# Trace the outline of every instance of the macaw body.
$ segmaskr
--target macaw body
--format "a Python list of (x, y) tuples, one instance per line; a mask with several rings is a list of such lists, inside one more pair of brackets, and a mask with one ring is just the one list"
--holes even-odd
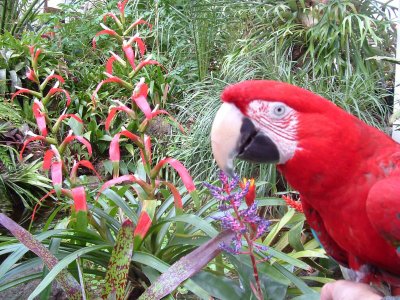
[(274, 162), (292, 187), (298, 191), (307, 220), (316, 233), (327, 254), (343, 265), (357, 271), (359, 281), (367, 282), (383, 280), (400, 287), (400, 257), (397, 249), (400, 244), (400, 145), (379, 130), (366, 124), (322, 97), (300, 88), (285, 83), (261, 81), (247, 81), (228, 87), (222, 94), (223, 103), (215, 118), (212, 130), (212, 144), (214, 156), (220, 167), (228, 173), (232, 172), (234, 157), (257, 162)]

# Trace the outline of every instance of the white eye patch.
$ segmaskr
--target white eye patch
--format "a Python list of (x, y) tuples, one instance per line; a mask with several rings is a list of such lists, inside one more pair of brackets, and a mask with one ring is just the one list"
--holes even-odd
[(298, 123), (297, 116), (297, 112), (282, 102), (271, 102), (259, 100), (255, 100), (250, 103), (247, 111), (247, 115), (256, 122), (256, 127), (266, 135), (274, 142), (278, 149), (280, 154), (280, 159), (279, 163), (282, 164), (286, 162), (293, 157), (297, 147), (297, 127)]

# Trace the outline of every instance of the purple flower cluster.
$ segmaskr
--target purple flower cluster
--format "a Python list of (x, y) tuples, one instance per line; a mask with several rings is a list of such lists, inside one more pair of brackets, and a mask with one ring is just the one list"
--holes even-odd
[(242, 247), (242, 240), (245, 235), (247, 242), (253, 243), (254, 248), (258, 250), (265, 250), (266, 247), (258, 245), (253, 242), (263, 235), (269, 228), (270, 222), (258, 216), (257, 211), (257, 205), (255, 201), (253, 204), (245, 209), (239, 209), (245, 197), (249, 191), (249, 182), (243, 187), (240, 186), (240, 180), (238, 176), (234, 176), (234, 178), (230, 180), (228, 178), (222, 171), (219, 177), (222, 187), (216, 186), (207, 183), (203, 183), (209, 190), (212, 196), (219, 201), (219, 210), (224, 212), (224, 216), (215, 218), (220, 221), (223, 229), (228, 229), (233, 231), (236, 233), (230, 244), (231, 245), (222, 244), (221, 248), (226, 251), (235, 254), (240, 254)]

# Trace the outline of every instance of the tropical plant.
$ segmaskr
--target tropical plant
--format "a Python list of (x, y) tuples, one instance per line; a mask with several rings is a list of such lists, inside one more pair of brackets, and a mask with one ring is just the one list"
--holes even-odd
[(16, 36), (20, 35), (25, 28), (26, 27), (31, 24), (37, 14), (45, 1), (43, 0), (31, 0), (33, 1), (25, 0), (0, 0), (0, 34), (3, 34), (8, 31), (12, 35)]
[[(165, 110), (151, 109), (147, 99), (149, 87), (142, 79), (134, 86), (120, 78), (113, 75), (113, 61), (117, 60), (123, 66), (131, 65), (132, 77), (147, 65), (154, 65), (160, 63), (149, 59), (141, 61), (136, 67), (135, 60), (135, 53), (131, 43), (137, 42), (139, 53), (143, 56), (145, 43), (136, 35), (121, 44), (127, 63), (114, 52), (106, 65), (106, 74), (108, 78), (99, 83), (93, 94), (93, 107), (97, 106), (98, 91), (105, 84), (115, 82), (131, 93), (132, 108), (118, 101), (117, 106), (111, 108), (105, 123), (107, 131), (110, 131), (111, 124), (118, 111), (126, 112), (130, 118), (129, 123), (133, 123), (136, 134), (125, 129), (119, 130), (111, 137), (110, 152), (113, 178), (101, 185), (98, 191), (88, 192), (85, 187), (89, 184), (86, 180), (77, 176), (78, 167), (86, 167), (102, 180), (90, 162), (84, 158), (76, 162), (69, 161), (68, 156), (83, 157), (87, 156), (72, 148), (71, 142), (77, 140), (85, 146), (90, 157), (92, 153), (91, 143), (82, 136), (69, 132), (65, 138), (62, 129), (64, 119), (71, 118), (80, 124), (84, 121), (75, 114), (68, 114), (64, 112), (58, 117), (54, 115), (57, 111), (51, 111), (52, 105), (59, 93), (65, 95), (65, 106), (70, 106), (72, 102), (69, 92), (59, 86), (65, 82), (63, 77), (52, 72), (41, 81), (39, 74), (40, 57), (44, 51), (30, 46), (31, 66), (26, 76), (37, 89), (20, 88), (13, 96), (12, 101), (22, 94), (32, 96), (31, 107), (38, 126), (39, 135), (34, 134), (24, 142), (20, 155), (21, 161), (29, 143), (40, 141), (50, 146), (43, 156), (43, 168), (50, 171), (52, 182), (54, 188), (42, 198), (41, 202), (51, 195), (57, 195), (57, 199), (63, 199), (63, 203), (73, 200), (74, 206), (66, 228), (87, 232), (96, 237), (101, 245), (92, 249), (89, 245), (90, 238), (85, 242), (78, 234), (63, 236), (62, 240), (71, 240), (70, 243), (79, 247), (79, 254), (110, 247), (114, 242), (115, 231), (110, 231), (109, 222), (118, 230), (120, 226), (118, 220), (123, 221), (128, 218), (137, 225), (133, 233), (135, 250), (148, 248), (143, 242), (149, 231), (151, 224), (164, 214), (170, 205), (174, 208), (173, 214), (167, 213), (169, 217), (182, 214), (183, 202), (178, 189), (170, 181), (160, 179), (161, 170), (167, 163), (176, 169), (187, 189), (198, 207), (198, 199), (194, 184), (184, 166), (177, 159), (165, 158), (153, 164), (151, 140), (146, 133), (146, 129), (153, 118), (159, 115), (165, 115), (174, 120)], [(135, 174), (120, 175), (120, 140), (124, 137), (130, 138), (139, 149), (140, 162)], [(120, 195), (108, 188), (123, 182), (133, 183), (135, 195), (122, 188)], [(175, 252), (160, 255), (167, 261), (177, 259), (181, 251), (186, 252), (189, 248), (183, 247), (179, 251), (174, 244)], [(120, 12), (120, 20), (112, 13), (107, 15), (124, 25), (124, 9), (126, 1), (118, 4)], [(8, 273), (13, 264), (9, 261), (16, 262), (25, 252), (20, 257), (10, 258), (6, 264), (2, 266), (2, 274)], [(93, 215), (87, 209), (87, 192), (93, 202), (97, 201), (99, 206), (93, 207)], [(168, 233), (169, 224), (161, 230), (161, 238), (157, 242), (166, 245), (164, 238)], [(31, 296), (41, 292), (50, 281), (47, 276), (44, 281)], [(47, 266), (52, 268), (48, 276), (57, 274), (62, 268), (57, 269), (54, 262)], [(108, 260), (97, 261), (88, 259), (98, 266), (105, 268)], [(117, 294), (119, 299), (125, 294), (124, 283)], [(118, 38), (111, 29), (105, 29), (97, 35), (110, 33)], [(160, 210), (156, 209), (161, 203), (157, 200), (165, 198), (172, 200), (164, 202)], [(157, 248), (150, 246), (149, 251), (153, 252), (161, 249), (159, 244)], [(184, 231), (182, 226), (177, 226), (177, 234)], [(147, 22), (138, 19), (133, 26)], [(106, 287), (106, 294), (116, 287)], [(110, 274), (105, 277), (112, 281), (114, 275)], [(69, 297), (76, 297), (75, 292), (71, 292)], [(49, 83), (54, 80), (55, 84), (48, 88)], [(32, 220), (37, 212), (35, 207)], [(48, 243), (53, 244), (53, 236)], [(156, 225), (165, 224), (164, 220)], [(170, 190), (169, 194), (162, 186)], [(126, 194), (128, 198), (120, 197)], [(69, 177), (66, 173), (71, 170)], [(22, 242), (26, 241), (17, 236)], [(56, 209), (55, 214), (61, 209)], [(112, 265), (119, 262), (114, 261)]]
[(237, 54), (255, 51), (259, 48), (272, 50), (280, 57), (284, 57), (297, 63), (293, 65), (293, 71), (301, 70), (310, 75), (312, 79), (329, 77), (333, 75), (346, 78), (356, 74), (372, 74), (380, 70), (383, 77), (383, 65), (370, 57), (393, 53), (393, 40), (395, 36), (393, 24), (387, 17), (394, 14), (394, 8), (389, 5), (376, 1), (314, 1), (309, 3), (304, 1), (297, 2), (291, 1), (287, 2), (283, 1), (265, 6), (256, 17), (254, 27), (247, 39), (243, 40), (237, 50)]

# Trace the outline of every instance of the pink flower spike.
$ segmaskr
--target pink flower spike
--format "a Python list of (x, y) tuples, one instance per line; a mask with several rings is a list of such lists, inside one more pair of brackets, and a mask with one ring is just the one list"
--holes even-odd
[(72, 195), (74, 203), (75, 212), (77, 212), (82, 211), (87, 212), (87, 208), (86, 193), (84, 187), (80, 186), (72, 189)]
[(70, 177), (71, 179), (75, 179), (77, 176), (77, 174), (78, 168), (82, 166), (87, 168), (88, 169), (89, 169), (95, 173), (96, 177), (100, 180), (102, 180), (101, 176), (98, 173), (95, 169), (91, 162), (87, 160), (80, 160), (78, 163), (74, 162), (74, 164), (71, 170)]
[(35, 47), (34, 45), (33, 45), (29, 45), (31, 46), (28, 46), (30, 54), (33, 60), (34, 57)]
[(140, 64), (136, 67), (135, 72), (137, 72), (143, 68), (144, 66), (149, 65), (157, 65), (162, 66), (158, 61), (154, 60), (149, 60), (151, 59), (147, 60), (147, 59), (143, 61), (139, 63)]
[(142, 143), (140, 137), (132, 133), (127, 130), (123, 130), (115, 135), (112, 139), (110, 144), (109, 155), (111, 161), (114, 162), (119, 162), (120, 160), (120, 153), (119, 140), (121, 135), (122, 135), (130, 139), (137, 145), (141, 148), (142, 148)]
[(108, 181), (104, 183), (101, 187), (99, 191), (99, 194), (110, 187), (123, 182), (127, 182), (126, 181), (134, 183), (138, 181), (136, 177), (133, 175), (124, 175), (119, 177), (118, 177)]
[(160, 181), (160, 183), (165, 185), (168, 187), (172, 194), (174, 198), (175, 207), (181, 209), (183, 208), (182, 199), (178, 190), (171, 182), (165, 181)]
[(146, 211), (142, 211), (139, 216), (138, 222), (134, 232), (134, 236), (138, 236), (139, 237), (143, 240), (149, 229), (151, 225), (152, 221), (149, 215)]
[(28, 71), (26, 73), (26, 77), (30, 80), (36, 83), (39, 83), (39, 81), (36, 74), (33, 69), (28, 68)]
[(135, 114), (133, 110), (132, 110), (126, 106), (122, 106), (122, 105), (120, 106), (111, 108), (109, 114), (106, 119), (105, 124), (105, 128), (108, 132), (109, 131), (110, 125), (117, 111), (123, 111), (127, 113), (128, 115), (132, 116)]
[(55, 190), (50, 190), (49, 192), (38, 201), (33, 210), (31, 217), (31, 222), (35, 221), (34, 220), (35, 215), (39, 205), (40, 205), (42, 201), (46, 199), (48, 197), (56, 192)]
[(125, 1), (118, 1), (117, 6), (120, 11), (121, 14), (124, 14), (126, 3), (127, 5), (128, 0), (123, 0)]
[(42, 136), (46, 137), (48, 132), (47, 131), (45, 115), (41, 110), (44, 109), (43, 104), (36, 99), (35, 99), (33, 104), (32, 106), (32, 110), (38, 126), (40, 132)]
[(137, 145), (142, 148), (143, 146), (142, 142), (140, 137), (134, 134), (127, 130), (123, 130), (119, 133), (122, 135), (130, 139)]
[(60, 92), (64, 93), (67, 99), (67, 101), (66, 105), (69, 106), (71, 102), (71, 98), (69, 93), (65, 89), (59, 88), (51, 88), (48, 93), (46, 97), (50, 97), (59, 92)]
[(51, 175), (53, 186), (60, 186), (61, 188), (62, 182), (62, 162), (60, 161), (56, 161), (51, 164)]
[(51, 164), (52, 164), (52, 160), (54, 156), (54, 151), (51, 149), (50, 149), (45, 152), (43, 160), (43, 165), (42, 167), (44, 171), (46, 171), (50, 170)]
[(150, 30), (152, 29), (152, 24), (151, 24), (146, 21), (142, 19), (139, 19), (137, 20), (129, 26), (133, 28), (134, 27), (139, 25), (140, 24), (144, 24), (149, 25), (147, 26), (151, 29)]
[(157, 176), (161, 168), (166, 164), (168, 164), (176, 170), (181, 178), (183, 183), (188, 191), (188, 192), (192, 192), (196, 189), (193, 181), (188, 171), (183, 165), (182, 163), (175, 159), (171, 158), (166, 158), (164, 159), (163, 159), (155, 166), (151, 172), (151, 177), (154, 178)]
[(68, 144), (74, 140), (76, 139), (77, 140), (81, 143), (86, 146), (87, 149), (90, 156), (92, 155), (92, 148), (90, 142), (88, 141), (84, 138), (82, 136), (68, 135), (61, 144), (66, 145)]
[(92, 40), (92, 46), (95, 50), (96, 48), (96, 37), (102, 35), (109, 35), (113, 36), (120, 37), (114, 30), (110, 29), (105, 29), (103, 30), (98, 32)]
[(148, 88), (147, 84), (141, 81), (142, 82), (138, 83), (132, 95), (132, 99), (145, 115), (147, 120), (152, 118), (152, 114), (150, 106), (146, 99), (148, 92)]
[(137, 36), (138, 37), (134, 37), (134, 41), (135, 41), (139, 48), (139, 51), (142, 57), (143, 57), (143, 54), (144, 56), (146, 50), (146, 46), (144, 42), (141, 38)]
[(56, 123), (60, 122), (64, 120), (69, 117), (75, 119), (77, 122), (82, 123), (83, 123), (82, 119), (77, 116), (78, 115), (72, 114), (65, 114), (61, 115), (57, 120)]
[(109, 154), (110, 160), (113, 162), (119, 162), (120, 160), (120, 150), (119, 143), (120, 133), (119, 133), (115, 135), (114, 136), (111, 141), (110, 145)]
[(61, 83), (65, 83), (65, 81), (62, 76), (56, 74), (52, 74), (52, 75), (47, 76), (45, 80), (46, 83), (50, 81), (52, 79), (56, 79)]
[(128, 35), (128, 34), (132, 29), (140, 24), (146, 24), (148, 26), (151, 31), (152, 29), (152, 24), (148, 23), (148, 22), (141, 19), (139, 19), (137, 20), (129, 26), (127, 30), (125, 30), (124, 35)]
[(97, 94), (100, 89), (105, 83), (109, 83), (112, 82), (117, 83), (125, 87), (126, 87), (127, 83), (118, 77), (114, 76), (111, 77), (106, 79), (100, 82), (97, 86), (95, 90), (92, 95), (92, 100), (94, 107), (96, 104), (96, 102)]
[(131, 45), (127, 44), (124, 41), (123, 50), (124, 51), (126, 58), (127, 58), (130, 65), (131, 65), (132, 69), (134, 69), (136, 68), (135, 61), (135, 55), (133, 49)]
[(107, 17), (111, 17), (118, 25), (118, 26), (122, 25), (120, 21), (116, 15), (110, 12), (106, 13), (103, 17), (103, 22), (106, 22), (107, 18)]
[(35, 137), (28, 138), (23, 144), (23, 146), (20, 153), (20, 158), (21, 162), (23, 158), (23, 153), (26, 147), (30, 142), (40, 140), (40, 141), (44, 141), (46, 138), (43, 136), (33, 136)]
[(132, 42), (136, 42), (137, 45), (139, 49), (141, 56), (143, 56), (146, 50), (146, 46), (144, 42), (139, 36), (137, 33), (135, 36), (131, 37), (127, 43), (125, 44), (130, 46), (134, 43)]
[(110, 74), (113, 74), (113, 64), (116, 59), (114, 56), (112, 56), (107, 60), (106, 65), (106, 72)]
[(20, 88), (19, 90), (15, 92), (12, 96), (11, 101), (13, 101), (16, 96), (20, 94), (29, 94), (33, 95), (38, 94), (37, 92), (24, 88)]
[(39, 56), (42, 52), (42, 50), (41, 49), (37, 49), (33, 60), (37, 63), (37, 61), (39, 57)]
[(110, 50), (111, 56), (107, 61), (106, 64), (106, 73), (110, 74), (112, 78), (113, 69), (113, 65), (114, 61), (118, 61), (122, 66), (126, 67), (126, 62), (118, 55), (111, 51)]

